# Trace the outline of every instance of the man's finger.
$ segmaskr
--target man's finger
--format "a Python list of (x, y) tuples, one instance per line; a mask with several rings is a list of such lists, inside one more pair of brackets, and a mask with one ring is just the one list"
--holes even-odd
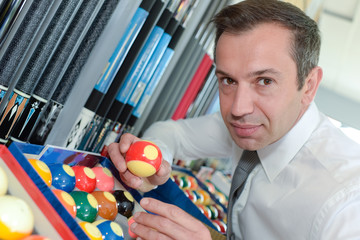
[(119, 147), (117, 143), (113, 143), (108, 146), (108, 153), (111, 160), (120, 173), (122, 173), (126, 171), (127, 169), (126, 163), (124, 158), (120, 151)]
[(189, 230), (195, 232), (199, 230), (199, 228), (204, 228), (204, 226), (201, 222), (190, 215), (178, 207), (170, 204), (164, 203), (158, 200), (151, 198), (143, 198), (140, 202), (140, 204), (144, 209), (153, 213), (164, 217), (168, 219), (171, 219), (175, 223), (184, 227), (184, 228)]

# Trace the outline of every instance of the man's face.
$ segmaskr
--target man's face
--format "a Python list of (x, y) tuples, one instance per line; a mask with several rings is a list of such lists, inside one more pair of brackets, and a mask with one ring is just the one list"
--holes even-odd
[(219, 84), (220, 104), (221, 114), (232, 137), (238, 146), (244, 149), (251, 150), (260, 149), (278, 140), (290, 130), (306, 110), (309, 102), (303, 101), (305, 90), (298, 90), (296, 65), (290, 54), (290, 49), (292, 36), (289, 30), (279, 25), (267, 23), (260, 25), (249, 31), (238, 34), (223, 33), (217, 42), (216, 57), (216, 72)]

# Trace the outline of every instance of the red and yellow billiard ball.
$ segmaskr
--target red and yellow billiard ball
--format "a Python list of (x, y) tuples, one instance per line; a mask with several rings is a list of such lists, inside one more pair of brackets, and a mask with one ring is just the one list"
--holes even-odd
[(113, 221), (116, 217), (118, 213), (118, 208), (116, 200), (114, 196), (114, 195), (109, 192), (103, 191), (95, 191), (91, 193), (94, 196), (98, 203), (98, 216), (99, 216), (105, 219)]
[(109, 192), (113, 190), (115, 183), (114, 177), (109, 169), (105, 167), (93, 167), (92, 169), (95, 174), (96, 178), (96, 188), (101, 191), (105, 191)]
[(0, 239), (21, 239), (28, 236), (33, 233), (34, 225), (34, 216), (30, 207), (23, 199), (13, 196), (9, 195), (5, 195), (0, 197)]
[(90, 222), (94, 222), (98, 214), (98, 203), (95, 197), (91, 194), (84, 191), (74, 191), (70, 193), (70, 194), (73, 198), (75, 202), (77, 209), (76, 217), (83, 221)]
[(75, 218), (76, 216), (77, 211), (77, 207), (75, 202), (73, 198), (68, 192), (58, 189), (52, 189), (52, 190), (54, 194), (59, 200), (67, 211), (69, 212), (71, 216)]
[(129, 171), (135, 175), (141, 177), (148, 177), (154, 174), (159, 170), (161, 163), (162, 159), (162, 155), (160, 150), (157, 145), (149, 141), (138, 141), (133, 143), (128, 150), (126, 154), (125, 158)]
[(83, 191), (90, 193), (94, 191), (96, 187), (96, 177), (94, 172), (91, 168), (84, 166), (73, 166), (72, 168), (75, 174), (75, 177), (76, 181), (75, 186), (78, 190)]
[(213, 225), (215, 226), (220, 233), (225, 234), (226, 234), (227, 228), (227, 226), (223, 221), (219, 220), (212, 220)]
[(49, 168), (46, 163), (40, 160), (34, 159), (28, 159), (30, 163), (33, 167), (35, 170), (40, 176), (44, 181), (46, 184), (46, 185), (50, 187), (52, 183), (52, 177), (51, 172)]
[(76, 181), (75, 178), (75, 173), (73, 169), (68, 165), (60, 163), (56, 164), (48, 165), (52, 175), (52, 186), (57, 189), (64, 190), (62, 191), (70, 192), (74, 190)]
[(104, 220), (98, 220), (93, 223), (96, 227), (97, 226), (101, 233), (103, 237), (103, 240), (124, 240), (124, 234), (122, 229), (120, 225), (117, 223), (116, 222), (103, 219)]
[(117, 202), (118, 209), (118, 213), (128, 218), (129, 218), (132, 216), (133, 210), (135, 206), (134, 199), (132, 195), (127, 191), (119, 190), (115, 190), (113, 193)]
[(79, 222), (79, 226), (82, 228), (85, 233), (89, 238), (91, 240), (102, 240), (103, 238), (101, 233), (99, 229), (94, 224), (84, 221), (83, 222)]

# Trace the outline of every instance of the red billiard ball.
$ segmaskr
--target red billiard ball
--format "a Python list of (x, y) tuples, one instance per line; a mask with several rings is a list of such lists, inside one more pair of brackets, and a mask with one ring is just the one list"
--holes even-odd
[(78, 190), (83, 191), (90, 193), (94, 191), (96, 187), (96, 177), (94, 172), (91, 168), (83, 166), (73, 166), (72, 169), (74, 170), (76, 182), (75, 186)]
[(114, 221), (118, 213), (118, 208), (116, 200), (114, 196), (114, 195), (109, 192), (103, 191), (95, 191), (91, 193), (94, 196), (98, 203), (98, 215), (103, 218), (109, 220)]
[(130, 226), (131, 228), (131, 224), (135, 222), (133, 218), (134, 217), (130, 217), (128, 220), (128, 227), (129, 225), (128, 230), (129, 236), (133, 238), (137, 238), (137, 235), (131, 231)]
[(135, 175), (141, 177), (146, 177), (150, 176), (154, 174), (159, 170), (161, 163), (162, 159), (162, 155), (160, 149), (153, 143), (149, 141), (137, 141), (131, 145), (129, 149), (126, 154), (125, 158), (127, 165), (128, 169)]
[(227, 228), (226, 224), (223, 221), (219, 220), (212, 220), (212, 222), (216, 228), (217, 228), (220, 233), (225, 234), (226, 234)]
[(64, 190), (62, 191), (70, 192), (74, 190), (76, 181), (75, 178), (75, 173), (73, 169), (68, 165), (60, 163), (55, 164), (49, 165), (49, 168), (51, 172), (52, 176), (52, 186), (57, 189)]
[(113, 190), (115, 183), (114, 177), (109, 169), (105, 167), (93, 167), (92, 170), (94, 171), (96, 178), (96, 188), (102, 191), (106, 191), (109, 192)]
[(30, 163), (33, 167), (35, 170), (44, 181), (46, 184), (46, 185), (50, 187), (52, 183), (52, 177), (51, 172), (49, 168), (46, 163), (40, 160), (34, 159), (28, 159)]
[(76, 217), (77, 207), (73, 198), (70, 194), (65, 191), (58, 189), (52, 189), (53, 192), (66, 209), (70, 214), (72, 216), (75, 218)]

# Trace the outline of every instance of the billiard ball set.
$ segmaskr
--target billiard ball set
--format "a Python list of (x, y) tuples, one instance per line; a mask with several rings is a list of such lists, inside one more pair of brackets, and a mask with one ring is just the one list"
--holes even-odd
[[(47, 150), (53, 153), (46, 157), (38, 153), (37, 146), (32, 146), (21, 143), (12, 143), (9, 147), (10, 152), (16, 156), (14, 161), (16, 161), (20, 164), (19, 168), (23, 168), (30, 179), (28, 181), (36, 185), (41, 191), (38, 195), (42, 195), (47, 201), (56, 210), (55, 217), (66, 223), (62, 225), (72, 232), (72, 237), (53, 238), (56, 239), (94, 239), (130, 239), (128, 222), (135, 211), (143, 211), (130, 192), (113, 175), (114, 168), (110, 169), (113, 166), (109, 159), (99, 156), (88, 156), (82, 157), (78, 154), (74, 157), (66, 153), (66, 157), (62, 157), (64, 161), (54, 160), (54, 156), (59, 156), (63, 154), (62, 150), (55, 149)], [(36, 229), (32, 232), (37, 233)], [(38, 213), (34, 214), (35, 218)], [(55, 236), (51, 234), (47, 236)]]
[(209, 181), (205, 182), (202, 182), (193, 175), (184, 169), (182, 171), (178, 170), (172, 170), (171, 178), (176, 184), (184, 193), (197, 207), (203, 215), (205, 215), (219, 232), (225, 234), (226, 232), (226, 224), (227, 220), (226, 215), (226, 209), (223, 204), (227, 201), (219, 201), (220, 199), (216, 196), (218, 192), (214, 186)]
[(119, 214), (127, 218), (130, 218), (134, 209), (134, 199), (128, 191), (122, 190), (114, 190), (115, 182), (114, 176), (108, 168), (100, 166), (90, 167), (77, 165), (71, 166), (61, 163), (49, 164), (37, 159), (28, 159), (31, 164), (47, 185), (54, 193), (72, 216), (78, 220), (80, 226), (89, 237), (91, 239), (124, 239), (123, 229), (115, 220)]
[[(108, 158), (90, 153), (58, 148), (50, 146), (41, 146), (17, 142), (13, 142), (7, 147), (19, 166), (14, 170), (22, 169), (25, 173), (28, 180), (24, 181), (20, 176), (19, 180), (36, 186), (31, 189), (25, 186), (28, 195), (34, 200), (38, 197), (44, 202), (36, 204), (45, 214), (49, 223), (55, 229), (56, 233), (47, 236), (61, 236), (54, 239), (128, 239), (137, 237), (128, 230), (133, 220), (131, 215), (137, 211), (144, 211), (138, 203), (142, 197), (153, 197), (163, 201), (169, 202), (180, 207), (208, 225), (212, 226), (220, 232), (224, 232), (224, 208), (217, 206), (202, 183), (191, 177), (178, 176), (184, 190), (180, 189), (176, 183), (170, 179), (164, 184), (148, 192), (141, 192), (130, 189), (122, 184), (117, 171), (112, 163)], [(153, 143), (146, 141), (140, 141), (131, 145), (125, 157), (128, 168), (133, 174), (144, 177), (154, 174), (160, 169), (162, 156), (160, 150)], [(106, 228), (118, 234), (110, 233), (117, 238), (111, 238), (109, 234), (103, 234), (100, 228)], [(190, 200), (190, 194), (196, 196), (196, 200)], [(45, 211), (41, 208), (49, 204)], [(40, 213), (35, 213), (35, 221)], [(42, 233), (36, 229), (34, 233)], [(46, 225), (42, 222), (41, 226)]]

